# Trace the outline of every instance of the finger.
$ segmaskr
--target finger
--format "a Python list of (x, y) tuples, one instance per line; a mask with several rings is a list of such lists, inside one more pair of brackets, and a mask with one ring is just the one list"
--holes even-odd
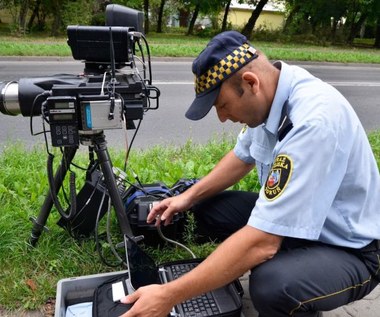
[(160, 220), (160, 222), (164, 222), (164, 224), (165, 226), (170, 224), (172, 221), (173, 216), (171, 212), (168, 207), (168, 209), (161, 215)]
[(139, 296), (137, 292), (137, 291), (133, 293), (126, 296), (121, 299), (120, 300), (121, 303), (126, 304), (132, 304), (136, 301), (138, 300)]
[(146, 221), (148, 222), (146, 223), (152, 223), (156, 218), (158, 213), (155, 211), (151, 210), (147, 217)]
[(155, 226), (158, 227), (161, 225), (161, 218), (160, 214), (158, 214), (155, 219), (156, 221), (155, 222)]
[(153, 207), (150, 211), (147, 217), (147, 222), (150, 223), (154, 221), (157, 217), (159, 215), (166, 209), (166, 206), (163, 204), (158, 203), (153, 206)]

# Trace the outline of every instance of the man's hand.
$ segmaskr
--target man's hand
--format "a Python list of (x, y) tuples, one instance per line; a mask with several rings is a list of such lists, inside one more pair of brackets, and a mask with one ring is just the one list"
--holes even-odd
[(173, 217), (176, 213), (185, 211), (189, 209), (192, 205), (191, 200), (187, 198), (186, 193), (173, 197), (168, 198), (157, 203), (154, 206), (150, 212), (147, 217), (147, 222), (150, 223), (156, 220), (156, 226), (160, 225), (161, 222), (164, 222), (164, 225), (167, 225), (171, 223)]
[(127, 296), (121, 300), (122, 303), (127, 304), (134, 304), (129, 311), (119, 317), (166, 317), (169, 313), (175, 304), (172, 294), (166, 294), (164, 285), (150, 285), (148, 286), (142, 287), (132, 294)]

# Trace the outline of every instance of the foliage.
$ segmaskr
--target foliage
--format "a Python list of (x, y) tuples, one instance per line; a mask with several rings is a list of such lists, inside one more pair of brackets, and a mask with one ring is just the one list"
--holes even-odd
[[(326, 41), (333, 41), (337, 42), (341, 39), (351, 45), (355, 37), (360, 35), (360, 29), (366, 25), (374, 30), (376, 23), (380, 18), (380, 2), (376, 0), (338, 0), (334, 1), (326, 0), (317, 0), (312, 2), (307, 0), (285, 0), (288, 13), (288, 16), (284, 27), (284, 31), (290, 34), (300, 34), (311, 33), (318, 37), (324, 37)], [(376, 31), (372, 32), (375, 37)], [(376, 34), (376, 36), (380, 36), (380, 34)]]
[[(313, 37), (324, 43), (347, 43), (351, 45), (356, 37), (361, 36), (375, 37), (374, 47), (380, 46), (380, 0), (318, 0), (314, 1), (304, 0), (273, 0), (270, 2), (278, 5), (285, 4), (286, 12), (286, 20), (283, 31), (289, 36), (296, 36)], [(29, 0), (25, 1), (17, 0), (0, 0), (0, 7), (7, 11), (12, 18), (9, 28), (14, 34), (24, 34), (38, 30), (50, 30), (52, 35), (56, 36), (63, 33), (67, 24), (100, 25), (104, 24), (104, 11), (106, 2), (101, 0)], [(187, 29), (186, 34), (197, 34), (202, 37), (211, 36), (220, 31), (220, 24), (222, 16), (230, 1), (226, 0), (116, 0), (111, 2), (140, 10), (146, 10), (150, 14), (145, 13), (145, 26), (147, 34), (154, 29), (160, 32), (169, 30), (165, 27), (177, 18), (181, 26)], [(250, 19), (242, 29), (243, 34), (251, 37), (253, 31), (260, 32), (254, 25), (262, 10), (266, 8), (268, 0), (239, 0), (238, 3), (245, 3), (252, 4), (255, 8)], [(206, 29), (197, 27), (206, 17), (210, 22)], [(226, 20), (224, 20), (223, 28), (226, 28)]]
[(92, 19), (92, 12), (94, 12), (94, 7), (92, 1), (83, 0), (79, 0), (74, 2), (68, 2), (63, 5), (62, 16), (62, 20), (65, 25), (89, 25)]

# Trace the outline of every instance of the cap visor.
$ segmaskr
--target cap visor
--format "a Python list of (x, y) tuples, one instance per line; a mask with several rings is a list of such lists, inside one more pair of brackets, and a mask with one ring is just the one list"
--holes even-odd
[(199, 120), (206, 116), (213, 106), (218, 95), (220, 90), (220, 86), (218, 86), (218, 87), (206, 94), (205, 95), (196, 97), (195, 99), (185, 114), (186, 118), (190, 119), (191, 120)]

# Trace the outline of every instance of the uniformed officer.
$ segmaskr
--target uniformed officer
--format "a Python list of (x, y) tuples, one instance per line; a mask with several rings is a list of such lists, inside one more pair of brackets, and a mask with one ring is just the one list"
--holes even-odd
[[(174, 304), (228, 283), (251, 269), (250, 294), (254, 305), (261, 317), (302, 316), (320, 316), (321, 311), (327, 311), (361, 298), (371, 292), (379, 282), (380, 260), (379, 242), (380, 236), (380, 180), (379, 171), (364, 129), (350, 104), (336, 89), (313, 76), (304, 69), (281, 62), (270, 63), (264, 54), (255, 49), (240, 32), (228, 31), (214, 37), (193, 63), (196, 97), (186, 114), (189, 119), (198, 120), (204, 117), (214, 105), (220, 121), (231, 120), (245, 125), (237, 139), (236, 145), (215, 167), (210, 173), (181, 195), (164, 200), (153, 208), (148, 217), (150, 223), (158, 217), (157, 224), (168, 224), (175, 213), (191, 209), (195, 215), (201, 232), (224, 241), (206, 260), (190, 273), (168, 284), (143, 287), (122, 301), (135, 304), (124, 316), (166, 316)], [(259, 194), (226, 190), (252, 170), (255, 165), (262, 187)]]

